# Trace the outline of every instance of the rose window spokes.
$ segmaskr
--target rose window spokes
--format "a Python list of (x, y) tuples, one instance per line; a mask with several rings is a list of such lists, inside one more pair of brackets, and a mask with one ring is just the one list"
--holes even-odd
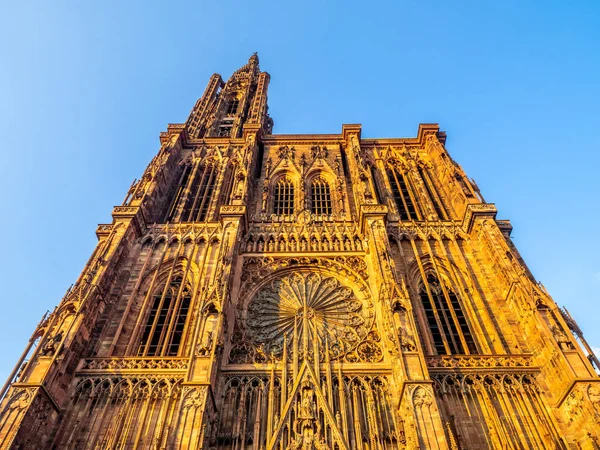
[(319, 354), (324, 356), (326, 346), (329, 347), (331, 357), (336, 358), (354, 349), (366, 336), (372, 324), (373, 316), (372, 311), (357, 299), (352, 289), (343, 285), (335, 278), (322, 275), (318, 273), (293, 273), (273, 281), (259, 292), (249, 303), (245, 316), (247, 337), (262, 348), (265, 353), (280, 356), (283, 351), (284, 338), (287, 342), (287, 350), (289, 359), (296, 347), (300, 355), (313, 355), (316, 345), (320, 349)]

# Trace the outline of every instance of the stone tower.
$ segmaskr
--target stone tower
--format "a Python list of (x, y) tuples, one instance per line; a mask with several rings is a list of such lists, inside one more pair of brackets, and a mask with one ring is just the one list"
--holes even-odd
[(496, 207), (484, 201), (478, 189), (444, 148), (445, 134), (434, 124), (421, 124), (415, 138), (377, 139), (361, 137), (361, 125), (343, 125), (340, 134), (273, 135), (267, 104), (268, 73), (261, 71), (256, 54), (225, 82), (215, 73), (185, 124), (170, 125), (160, 137), (161, 149), (113, 212), (112, 223), (97, 227), (98, 244), (82, 273), (53, 312), (43, 318), (0, 395), (0, 449), (135, 449), (303, 450), (487, 449), (600, 449), (600, 379), (592, 365), (600, 366), (572, 318), (558, 306), (531, 274), (510, 239), (510, 221), (496, 219)]

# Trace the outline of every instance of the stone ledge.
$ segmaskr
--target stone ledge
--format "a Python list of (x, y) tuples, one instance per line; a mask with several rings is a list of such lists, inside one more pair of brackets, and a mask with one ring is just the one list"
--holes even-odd
[(475, 220), (478, 218), (488, 218), (495, 219), (497, 213), (497, 209), (493, 203), (474, 203), (467, 205), (463, 221), (463, 228), (468, 234), (471, 230)]
[(430, 372), (469, 372), (510, 371), (539, 371), (538, 367), (533, 364), (533, 359), (531, 355), (440, 355), (436, 356), (425, 356), (427, 366)]

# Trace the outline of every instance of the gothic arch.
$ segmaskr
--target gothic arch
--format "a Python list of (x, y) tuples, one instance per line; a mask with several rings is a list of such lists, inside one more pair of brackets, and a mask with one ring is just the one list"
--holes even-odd
[[(336, 187), (336, 178), (333, 174), (326, 170), (320, 169), (314, 169), (305, 176), (305, 194), (306, 196), (305, 203), (310, 211), (314, 214), (331, 216), (339, 213), (340, 209), (340, 199)], [(315, 192), (317, 188), (319, 192)]]
[[(296, 214), (302, 210), (301, 185), (300, 175), (294, 171), (286, 169), (275, 170), (274, 174), (270, 179), (268, 188), (269, 194), (268, 211), (273, 214), (277, 214), (277, 202), (285, 201), (285, 197), (277, 198), (278, 195), (286, 196), (287, 194), (292, 196), (291, 213), (283, 215), (289, 215)], [(282, 186), (281, 191), (278, 194), (278, 187)], [(284, 207), (285, 211), (290, 208)]]

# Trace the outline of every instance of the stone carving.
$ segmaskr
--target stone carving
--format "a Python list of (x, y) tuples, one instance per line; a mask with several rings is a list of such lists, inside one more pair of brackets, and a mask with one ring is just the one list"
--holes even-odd
[(133, 358), (88, 358), (83, 360), (80, 371), (93, 371), (104, 372), (123, 371), (152, 370), (156, 369), (163, 370), (170, 370), (185, 371), (188, 366), (188, 358)]
[(282, 146), (280, 147), (279, 147), (277, 151), (277, 155), (280, 160), (290, 160), (293, 162), (295, 159), (296, 151), (294, 147)]
[(411, 351), (411, 352), (416, 350), (416, 346), (413, 338), (407, 331), (402, 328), (398, 328), (398, 335), (400, 340), (401, 348), (402, 350), (407, 351)]
[(198, 344), (196, 351), (196, 356), (202, 357), (206, 357), (210, 356), (210, 352), (212, 351), (213, 335), (213, 331), (206, 331), (205, 338), (202, 343)]
[(433, 402), (431, 395), (427, 390), (419, 386), (415, 390), (413, 393), (413, 404), (416, 408), (420, 408), (430, 406)]
[(58, 331), (55, 335), (49, 338), (41, 350), (40, 353), (41, 356), (53, 356), (61, 342), (63, 337), (63, 331)]
[(340, 274), (349, 281), (354, 283), (358, 282), (362, 285), (361, 290), (368, 292), (366, 285), (363, 284), (368, 277), (367, 266), (363, 258), (356, 256), (337, 256), (333, 258), (315, 257), (262, 258), (245, 258), (244, 263), (244, 271), (242, 275), (242, 282), (245, 284), (255, 284), (276, 270), (287, 269), (299, 269), (303, 267), (317, 268)]
[(326, 159), (328, 155), (328, 152), (327, 147), (323, 146), (316, 145), (311, 147), (311, 157), (313, 160), (320, 159)]
[[(370, 361), (380, 361), (382, 352), (374, 338), (364, 343), (373, 324), (374, 315), (369, 306), (357, 298), (352, 289), (343, 285), (334, 277), (308, 272), (297, 272), (277, 278), (261, 289), (248, 305), (246, 311), (241, 311), (242, 323), (246, 330), (248, 338), (256, 345), (259, 354), (272, 353), (279, 358), (282, 354), (284, 339), (292, 346), (295, 340), (300, 347), (300, 354), (314, 350), (315, 345), (325, 346), (326, 342), (330, 343), (330, 358), (335, 359), (357, 349), (359, 359)], [(239, 348), (233, 350), (239, 352)]]
[(185, 387), (182, 394), (183, 398), (183, 409), (199, 409), (201, 410), (204, 406), (206, 400), (207, 386), (200, 386), (198, 387)]
[(533, 361), (531, 355), (500, 355), (496, 356), (478, 355), (439, 355), (437, 356), (426, 356), (426, 361), (429, 368), (434, 370), (441, 369), (452, 371), (453, 370), (475, 369), (479, 371), (489, 369), (499, 369), (503, 370), (510, 369), (516, 369), (520, 370), (529, 368), (533, 369)]
[(357, 224), (351, 225), (345, 222), (315, 223), (315, 217), (309, 211), (305, 210), (296, 217), (296, 223), (277, 222), (252, 224), (249, 232), (241, 247), (242, 251), (250, 253), (259, 252), (325, 252), (329, 251), (342, 252), (361, 252), (365, 250), (364, 237), (359, 231)]
[(556, 325), (552, 325), (551, 330), (556, 341), (559, 345), (562, 350), (573, 350), (574, 347), (570, 340), (564, 332)]

